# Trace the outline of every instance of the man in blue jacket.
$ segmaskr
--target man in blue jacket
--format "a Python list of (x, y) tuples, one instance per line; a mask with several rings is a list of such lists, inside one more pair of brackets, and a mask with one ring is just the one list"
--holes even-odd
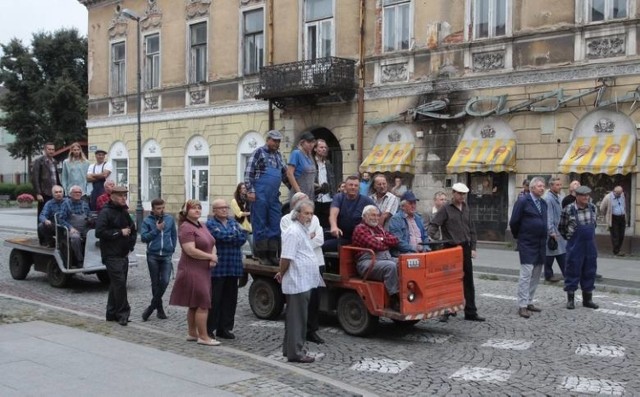
[(518, 314), (524, 318), (529, 318), (532, 312), (540, 312), (541, 310), (533, 305), (533, 299), (546, 257), (546, 245), (548, 234), (548, 225), (547, 204), (542, 198), (545, 187), (544, 178), (536, 177), (531, 180), (529, 187), (529, 193), (520, 197), (514, 206), (509, 224), (513, 235), (517, 240), (521, 266), (517, 293), (519, 309)]
[(399, 239), (399, 245), (391, 252), (396, 256), (400, 254), (421, 252), (430, 250), (428, 246), (424, 245), (428, 240), (423, 221), (421, 215), (416, 212), (417, 202), (418, 200), (412, 191), (407, 191), (401, 196), (400, 203), (400, 210), (393, 215), (389, 222), (389, 231)]
[(176, 248), (177, 236), (176, 226), (173, 216), (164, 213), (165, 205), (164, 199), (156, 198), (151, 202), (152, 210), (148, 217), (143, 221), (141, 229), (141, 241), (147, 244), (147, 262), (151, 280), (152, 298), (151, 303), (145, 310), (142, 315), (142, 320), (146, 322), (155, 309), (157, 316), (161, 320), (167, 318), (163, 308), (162, 297), (168, 285), (172, 269), (172, 256)]

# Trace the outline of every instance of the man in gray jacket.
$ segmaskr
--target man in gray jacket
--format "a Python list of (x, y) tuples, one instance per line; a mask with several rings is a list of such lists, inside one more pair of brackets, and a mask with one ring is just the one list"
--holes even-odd
[[(566, 257), (566, 242), (559, 232), (558, 227), (562, 210), (562, 204), (563, 196), (561, 191), (562, 187), (562, 183), (559, 177), (554, 177), (549, 180), (549, 190), (544, 194), (543, 198), (547, 204), (548, 226), (549, 237), (553, 239), (557, 242), (557, 248), (551, 251), (547, 245), (546, 258), (544, 269), (544, 276), (546, 281), (551, 282), (557, 282), (563, 279)], [(553, 266), (554, 260), (557, 260), (562, 276), (558, 275), (554, 275)]]

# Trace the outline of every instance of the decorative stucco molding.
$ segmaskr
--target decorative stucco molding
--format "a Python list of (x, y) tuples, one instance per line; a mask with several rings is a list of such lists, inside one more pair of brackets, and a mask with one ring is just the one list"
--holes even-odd
[(624, 35), (616, 35), (614, 36), (600, 37), (588, 39), (586, 41), (587, 58), (592, 59), (606, 58), (613, 57), (622, 56), (626, 54), (626, 41)]
[(495, 51), (493, 52), (489, 52), (475, 53), (472, 55), (473, 69), (475, 71), (480, 71), (495, 70), (504, 69), (505, 63), (505, 51)]
[(161, 27), (162, 17), (162, 13), (159, 8), (157, 0), (147, 0), (147, 7), (143, 16), (140, 21), (141, 26), (141, 30), (144, 31), (153, 29), (157, 29)]
[(408, 65), (405, 61), (401, 63), (397, 63), (384, 65), (381, 65), (381, 83), (394, 82), (404, 82), (408, 80)]
[(211, 0), (186, 0), (186, 16), (187, 20), (208, 16), (210, 11)]

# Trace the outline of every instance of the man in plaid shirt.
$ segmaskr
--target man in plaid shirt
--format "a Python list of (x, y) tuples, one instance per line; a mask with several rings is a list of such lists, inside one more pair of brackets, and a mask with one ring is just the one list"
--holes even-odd
[(597, 266), (597, 248), (595, 242), (596, 216), (596, 206), (590, 202), (591, 189), (586, 186), (580, 186), (575, 190), (576, 198), (575, 202), (566, 206), (562, 212), (558, 228), (559, 232), (567, 241), (567, 255), (565, 271), (564, 289), (567, 293), (567, 309), (575, 309), (574, 295), (579, 283), (582, 290), (583, 300), (583, 307), (598, 309), (598, 305), (593, 302), (592, 293), (595, 288), (595, 282)]
[(233, 217), (229, 215), (229, 206), (224, 199), (217, 199), (213, 201), (212, 208), (214, 216), (207, 221), (207, 228), (215, 239), (218, 258), (218, 265), (210, 269), (212, 286), (211, 307), (209, 311), (207, 322), (207, 331), (212, 337), (215, 331), (217, 337), (227, 339), (235, 339), (235, 335), (231, 332), (234, 326), (234, 319), (237, 305), (238, 281), (243, 274), (242, 252), (241, 247), (246, 242), (247, 234)]
[(85, 238), (88, 227), (87, 223), (90, 211), (89, 204), (84, 200), (82, 200), (83, 191), (80, 186), (75, 185), (70, 188), (69, 199), (66, 200), (61, 210), (60, 220), (62, 224), (69, 229), (70, 244), (78, 263), (78, 267), (81, 267), (84, 260), (84, 246), (83, 242)]
[(354, 230), (352, 238), (352, 244), (358, 247), (373, 249), (376, 258), (372, 258), (370, 253), (366, 252), (359, 253), (357, 264), (357, 272), (362, 276), (367, 272), (373, 259), (375, 259), (375, 263), (368, 275), (368, 279), (384, 281), (385, 286), (390, 297), (390, 305), (392, 310), (399, 311), (399, 300), (398, 296), (399, 286), (397, 267), (398, 259), (392, 256), (389, 250), (399, 244), (398, 238), (388, 232), (382, 227), (380, 210), (374, 205), (368, 205), (363, 210), (362, 215), (363, 221)]

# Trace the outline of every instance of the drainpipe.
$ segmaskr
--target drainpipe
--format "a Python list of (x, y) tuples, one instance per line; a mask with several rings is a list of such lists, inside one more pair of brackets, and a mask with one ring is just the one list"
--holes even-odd
[[(267, 0), (267, 8), (268, 12), (267, 21), (268, 52), (267, 57), (267, 65), (273, 65), (274, 51), (274, 0)], [(269, 98), (268, 103), (268, 130), (274, 130), (274, 108), (273, 100)]]
[(363, 146), (364, 124), (364, 96), (365, 74), (365, 66), (364, 62), (365, 54), (365, 24), (366, 4), (366, 0), (360, 0), (360, 18), (359, 41), (359, 56), (358, 79), (358, 89), (357, 93), (358, 97), (357, 110), (357, 140), (356, 144), (357, 148), (357, 156), (358, 168), (363, 160)]

